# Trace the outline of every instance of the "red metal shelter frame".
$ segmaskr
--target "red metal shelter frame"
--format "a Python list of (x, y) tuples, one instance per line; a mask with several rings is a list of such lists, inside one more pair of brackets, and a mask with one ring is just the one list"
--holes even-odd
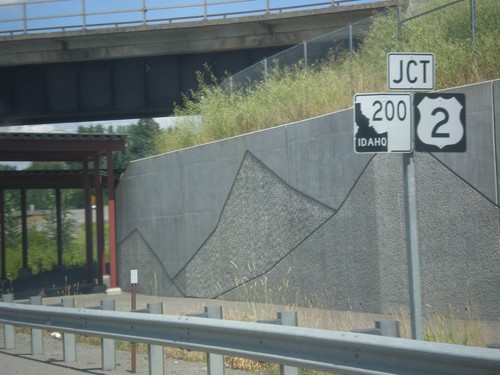
[[(93, 279), (93, 249), (91, 189), (95, 189), (96, 199), (97, 254), (98, 267), (97, 278), (100, 284), (106, 271), (104, 244), (104, 221), (103, 186), (108, 189), (110, 277), (110, 288), (117, 288), (116, 251), (115, 185), (116, 181), (113, 170), (112, 151), (125, 151), (125, 136), (116, 134), (80, 134), (58, 133), (0, 133), (0, 162), (5, 161), (41, 161), (82, 162), (82, 170), (32, 171), (0, 171), (0, 279), (6, 279), (5, 261), (6, 251), (5, 247), (4, 212), (4, 189), (21, 189), (21, 212), (23, 232), (23, 270), (28, 271), (28, 250), (26, 226), (26, 206), (25, 193), (26, 189), (56, 189), (56, 206), (58, 229), (58, 264), (62, 265), (61, 213), (60, 190), (66, 188), (83, 188), (85, 199), (86, 251), (86, 278), (90, 283)], [(101, 171), (99, 167), (101, 158), (106, 158), (106, 171)], [(93, 171), (89, 167), (89, 162), (94, 164)]]

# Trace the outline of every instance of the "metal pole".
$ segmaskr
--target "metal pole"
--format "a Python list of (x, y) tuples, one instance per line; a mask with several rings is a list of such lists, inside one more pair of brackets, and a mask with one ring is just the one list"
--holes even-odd
[(81, 0), (82, 8), (82, 25), (83, 29), (86, 29), (86, 13), (85, 0)]
[(24, 33), (27, 33), (27, 4), (25, 1), (23, 4), (23, 23)]
[(405, 218), (406, 234), (407, 256), (409, 285), (411, 332), (412, 339), (418, 340), (422, 340), (423, 336), (422, 310), (421, 295), (418, 238), (416, 193), (415, 170), (413, 152), (403, 154), (403, 166), (405, 197)]
[(304, 62), (304, 66), (306, 70), (308, 67), (308, 61), (307, 54), (308, 56), (307, 46), (307, 42), (305, 41), (303, 41), (303, 46)]
[(143, 20), (143, 24), (146, 24), (147, 19), (146, 12), (147, 14), (146, 4), (146, 0), (142, 0), (142, 6)]
[(470, 0), (471, 12), (471, 22), (472, 42), (472, 48), (474, 56), (475, 63), (477, 63), (477, 25), (476, 20), (476, 1), (474, 0)]
[(397, 12), (398, 30), (397, 29), (398, 36), (398, 40), (401, 50), (402, 38), (402, 32), (401, 13), (401, 5), (398, 5), (397, 8)]
[(349, 63), (350, 70), (351, 90), (354, 90), (352, 89), (353, 85), (352, 86), (353, 79), (353, 74), (352, 70), (353, 66), (353, 43), (352, 28), (352, 24), (349, 24), (349, 51), (350, 65)]

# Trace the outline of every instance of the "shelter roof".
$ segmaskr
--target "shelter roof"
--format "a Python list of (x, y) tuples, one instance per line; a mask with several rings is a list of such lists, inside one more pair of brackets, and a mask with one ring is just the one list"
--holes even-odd
[(124, 151), (126, 136), (121, 134), (93, 134), (71, 133), (0, 133), (0, 161), (79, 161), (90, 160), (97, 156), (105, 155), (107, 151)]
[[(71, 133), (0, 133), (0, 161), (50, 161), (75, 162), (92, 161), (95, 157), (105, 155), (110, 151), (124, 151), (126, 136), (121, 134), (93, 134)], [(37, 189), (44, 188), (81, 188), (84, 183), (84, 174), (82, 170), (18, 170), (12, 171), (0, 171), (0, 189), (31, 188)], [(93, 185), (94, 181), (93, 170), (89, 170), (89, 184)], [(100, 174), (106, 178), (106, 173), (101, 170)]]

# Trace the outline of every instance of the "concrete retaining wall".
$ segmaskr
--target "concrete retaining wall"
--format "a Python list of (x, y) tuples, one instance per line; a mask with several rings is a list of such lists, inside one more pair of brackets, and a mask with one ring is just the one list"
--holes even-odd
[[(340, 112), (134, 162), (129, 166), (117, 189), (118, 261), (118, 282), (125, 291), (129, 288), (129, 269), (139, 269), (139, 291), (152, 294), (287, 303), (377, 313), (387, 313), (407, 307), (408, 301), (402, 156), (397, 154), (359, 155), (353, 152), (353, 110)], [(499, 158), (500, 80), (449, 90), (466, 93), (467, 152), (463, 154), (415, 154), (423, 302), (427, 314), (435, 312), (497, 320), (498, 316), (500, 277)]]

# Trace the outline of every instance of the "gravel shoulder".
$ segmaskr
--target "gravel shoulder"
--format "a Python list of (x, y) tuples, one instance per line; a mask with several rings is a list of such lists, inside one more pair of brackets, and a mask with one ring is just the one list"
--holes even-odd
[[(16, 333), (16, 349), (5, 349), (3, 328), (0, 324), (0, 374), (19, 375), (72, 375), (85, 373), (90, 374), (120, 375), (131, 374), (131, 359), (130, 352), (117, 350), (116, 355), (117, 366), (115, 370), (103, 371), (101, 367), (101, 351), (99, 346), (77, 343), (77, 362), (63, 362), (63, 340), (44, 335), (43, 345), (44, 353), (40, 355), (31, 355), (31, 340), (29, 334), (21, 333)], [(165, 375), (188, 375), (207, 374), (206, 363), (184, 361), (171, 358), (164, 358)], [(146, 354), (137, 353), (136, 374), (143, 375), (148, 375), (148, 359)], [(252, 373), (236, 370), (226, 369), (226, 375), (249, 375)]]

